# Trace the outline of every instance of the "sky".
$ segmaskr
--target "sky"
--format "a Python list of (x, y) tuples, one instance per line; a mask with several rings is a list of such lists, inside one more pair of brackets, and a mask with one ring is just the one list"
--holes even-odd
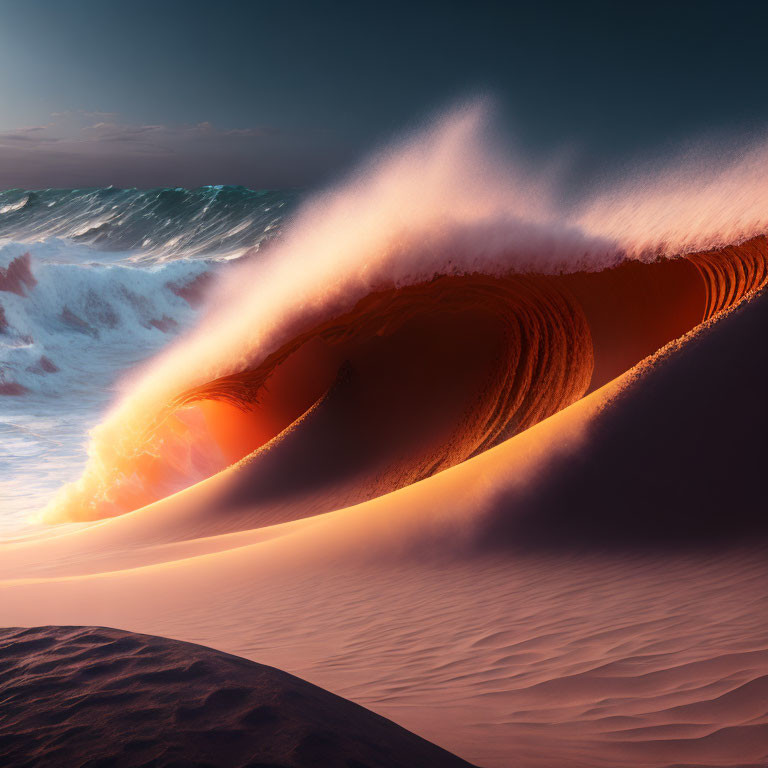
[(299, 2), (291, 0), (0, 0), (0, 188), (238, 184), (258, 188), (308, 187), (332, 178), (372, 149), (456, 101), (478, 94), (493, 96), (504, 122), (531, 158), (545, 158), (566, 150), (584, 172), (711, 137), (740, 140), (768, 134), (768, 63), (761, 36), (768, 25), (768, 3), (739, 0), (643, 2), (436, 2)]

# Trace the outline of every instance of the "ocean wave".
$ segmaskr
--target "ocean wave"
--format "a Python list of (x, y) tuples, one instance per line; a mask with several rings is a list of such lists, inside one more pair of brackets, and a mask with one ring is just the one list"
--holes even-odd
[(89, 358), (95, 355), (117, 356), (116, 349), (122, 347), (137, 351), (156, 349), (167, 339), (167, 335), (189, 324), (192, 314), (190, 290), (211, 267), (201, 260), (180, 260), (139, 268), (120, 265), (65, 264), (37, 260), (26, 251), (11, 260), (6, 268), (0, 268), (0, 384), (20, 394), (26, 391), (62, 391), (63, 380), (71, 384), (78, 379), (87, 383), (87, 371), (104, 363)]
[(278, 233), (286, 213), (292, 209), (297, 195), (289, 191), (278, 192), (233, 186), (208, 186), (195, 189), (169, 188), (147, 190), (107, 188), (85, 189), (8, 190), (0, 192), (0, 238), (25, 242), (62, 238), (76, 243), (91, 245), (103, 251), (140, 251), (143, 257), (170, 257), (182, 255), (186, 258), (225, 252), (235, 252), (255, 246)]
[[(115, 188), (75, 190), (0, 191), (0, 468), (3, 504), (0, 528), (19, 526), (22, 517), (42, 508), (54, 490), (75, 477), (82, 467), (86, 434), (115, 398), (123, 372), (137, 367), (190, 326), (218, 267), (257, 254), (266, 242), (276, 237), (293, 204), (295, 193), (256, 191), (238, 187), (206, 187), (198, 189), (119, 190)], [(39, 472), (43, 461), (47, 472)]]
[[(64, 490), (47, 512), (51, 520), (99, 518), (129, 512), (212, 475), (247, 457), (254, 467), (243, 501), (301, 479), (305, 492), (322, 487), (314, 513), (359, 502), (415, 482), (471, 457), (562, 409), (763, 285), (768, 274), (768, 251), (763, 234), (744, 239), (751, 231), (739, 220), (718, 232), (652, 241), (617, 237), (611, 228), (577, 226), (578, 216), (562, 220), (546, 191), (547, 181), (529, 177), (519, 166), (505, 166), (488, 150), (482, 131), (483, 111), (473, 107), (459, 110), (425, 133), (382, 155), (347, 182), (307, 203), (270, 253), (232, 269), (213, 289), (205, 321), (155, 362), (93, 434), (90, 463), (80, 482)], [(726, 248), (719, 243), (725, 236), (735, 238)]]

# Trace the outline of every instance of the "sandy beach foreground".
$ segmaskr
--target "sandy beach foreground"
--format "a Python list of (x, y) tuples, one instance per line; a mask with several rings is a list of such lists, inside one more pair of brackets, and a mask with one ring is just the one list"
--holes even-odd
[[(225, 503), (243, 465), (134, 513), (91, 524), (60, 527), (2, 544), (0, 618), (5, 625), (71, 624), (109, 626), (199, 643), (288, 671), (390, 719), (470, 762), (486, 766), (760, 766), (766, 758), (768, 655), (765, 627), (768, 575), (761, 497), (762, 442), (768, 422), (763, 394), (768, 383), (768, 355), (761, 339), (768, 320), (768, 296), (760, 294), (664, 350), (601, 389), (493, 449), (421, 482), (346, 509), (305, 517), (301, 497), (269, 499), (246, 507)], [(264, 527), (248, 526), (276, 504), (290, 522)]]

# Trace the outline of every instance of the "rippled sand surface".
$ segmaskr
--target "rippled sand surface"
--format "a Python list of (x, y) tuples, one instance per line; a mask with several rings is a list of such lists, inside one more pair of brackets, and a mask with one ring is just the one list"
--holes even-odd
[[(768, 563), (761, 492), (762, 442), (768, 419), (761, 395), (768, 381), (765, 345), (759, 344), (768, 316), (766, 297), (761, 295), (620, 379), (494, 449), (421, 482), (354, 507), (257, 530), (205, 536), (200, 510), (228, 514), (216, 501), (228, 481), (222, 477), (132, 515), (3, 545), (0, 609), (4, 624), (99, 624), (201, 643), (280, 668), (377, 712), (469, 761), (484, 766), (762, 766), (768, 755)], [(184, 523), (200, 535), (179, 539)]]

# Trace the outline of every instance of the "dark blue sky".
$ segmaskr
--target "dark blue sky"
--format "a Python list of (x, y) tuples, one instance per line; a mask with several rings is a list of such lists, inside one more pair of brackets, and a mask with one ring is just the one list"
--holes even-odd
[(621, 2), (431, 3), (151, 0), (0, 0), (0, 186), (179, 185), (238, 183), (259, 187), (315, 184), (336, 173), (373, 146), (455, 100), (478, 92), (494, 94), (527, 152), (544, 156), (565, 146), (588, 167), (663, 150), (679, 142), (702, 137), (768, 133), (767, 65), (764, 44), (768, 4), (759, 2)]

